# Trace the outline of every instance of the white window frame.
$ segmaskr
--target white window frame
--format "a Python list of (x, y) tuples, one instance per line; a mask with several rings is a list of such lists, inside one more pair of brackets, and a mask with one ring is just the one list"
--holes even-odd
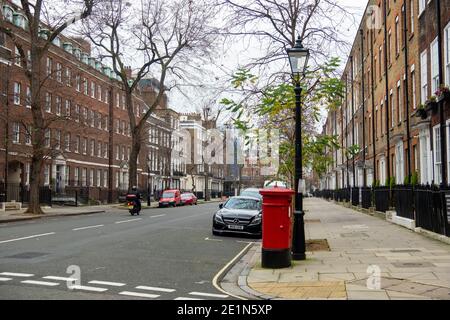
[(418, 0), (419, 4), (419, 18), (420, 16), (426, 8), (427, 2), (426, 4), (426, 0)]
[[(433, 148), (434, 170), (434, 183), (436, 184), (440, 184), (442, 180), (442, 159), (440, 138), (440, 125), (437, 125), (433, 127)], [(438, 137), (437, 139), (438, 135), (439, 133), (439, 139)]]
[(26, 89), (26, 108), (32, 109), (31, 108), (31, 90), (30, 86), (27, 86)]
[(424, 50), (420, 55), (420, 66), (421, 70), (420, 81), (421, 91), (420, 89), (421, 97), (421, 104), (424, 104), (428, 98), (428, 67), (427, 54), (427, 50)]
[(19, 82), (14, 82), (14, 105), (20, 105), (21, 103), (21, 83)]
[(444, 29), (443, 35), (444, 37), (444, 46), (445, 50), (444, 55), (444, 70), (445, 68), (444, 76), (445, 84), (450, 87), (450, 22)]
[(12, 138), (12, 142), (15, 144), (20, 144), (20, 123), (16, 122), (14, 122), (12, 127), (13, 131)]
[(439, 76), (439, 61), (438, 50), (439, 46), (438, 39), (437, 36), (433, 41), (430, 46), (430, 54), (431, 58), (430, 62), (431, 70), (431, 95), (434, 95), (435, 93), (439, 88), (440, 81)]
[(417, 107), (416, 102), (417, 104), (416, 93), (416, 78), (415, 65), (412, 65), (411, 68), (411, 77), (412, 93), (412, 97), (413, 109), (416, 109)]

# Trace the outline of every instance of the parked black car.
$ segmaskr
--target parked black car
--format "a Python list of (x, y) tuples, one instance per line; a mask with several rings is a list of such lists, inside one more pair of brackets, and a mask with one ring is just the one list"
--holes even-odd
[(246, 196), (236, 196), (228, 199), (224, 204), (220, 204), (219, 209), (213, 216), (212, 234), (217, 235), (221, 235), (227, 233), (237, 233), (261, 237), (262, 233), (262, 204), (260, 199), (258, 198)]

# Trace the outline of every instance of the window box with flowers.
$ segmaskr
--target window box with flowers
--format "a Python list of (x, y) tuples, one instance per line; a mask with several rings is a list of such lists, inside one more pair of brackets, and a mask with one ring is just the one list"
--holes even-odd
[(431, 111), (433, 115), (437, 113), (438, 109), (437, 97), (435, 96), (431, 96), (430, 99), (425, 102), (426, 110), (428, 113), (431, 109)]
[(448, 86), (441, 86), (435, 93), (438, 98), (438, 101), (450, 101), (450, 90)]
[(416, 116), (422, 118), (420, 119), (424, 120), (428, 118), (428, 115), (427, 110), (426, 110), (424, 105), (422, 103), (418, 108), (416, 112)]

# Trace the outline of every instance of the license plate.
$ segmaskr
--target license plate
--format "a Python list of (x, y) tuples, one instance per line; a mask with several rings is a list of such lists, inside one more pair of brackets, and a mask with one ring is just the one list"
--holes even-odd
[(234, 225), (228, 225), (228, 228), (234, 230), (243, 230), (244, 228), (244, 226)]
[(128, 205), (128, 209), (133, 209), (135, 207), (132, 205)]

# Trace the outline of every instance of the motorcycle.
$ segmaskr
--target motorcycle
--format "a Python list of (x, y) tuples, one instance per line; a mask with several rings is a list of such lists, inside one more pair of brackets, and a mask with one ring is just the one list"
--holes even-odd
[(140, 213), (140, 210), (138, 206), (137, 200), (135, 195), (127, 195), (127, 204), (129, 211), (132, 216), (141, 214)]

